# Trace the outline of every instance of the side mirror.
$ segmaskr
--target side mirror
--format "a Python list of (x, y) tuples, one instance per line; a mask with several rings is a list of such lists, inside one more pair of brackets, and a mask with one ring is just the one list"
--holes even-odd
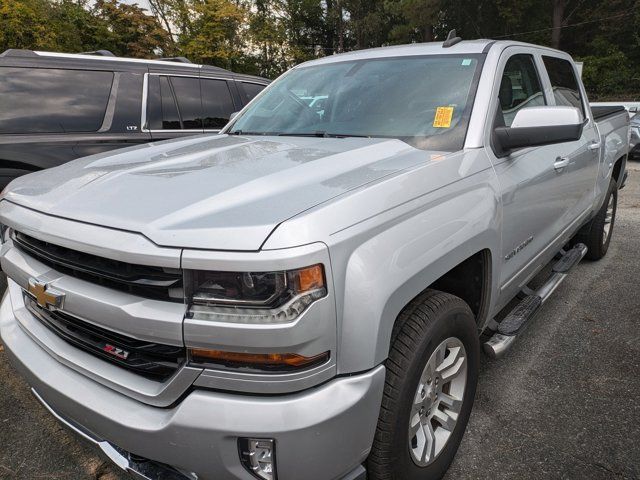
[(510, 127), (500, 126), (495, 129), (495, 137), (501, 149), (506, 152), (517, 148), (532, 147), (580, 140), (584, 124), (580, 110), (573, 107), (557, 106), (525, 107), (517, 113)]

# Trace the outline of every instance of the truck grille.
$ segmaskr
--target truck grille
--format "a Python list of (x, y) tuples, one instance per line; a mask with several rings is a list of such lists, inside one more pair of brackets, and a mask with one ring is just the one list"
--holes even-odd
[(182, 272), (178, 269), (169, 269), (158, 267), (138, 265), (105, 258), (70, 249), (37, 239), (19, 232), (15, 232), (13, 238), (15, 245), (29, 255), (41, 262), (61, 273), (104, 286), (146, 298), (178, 302), (184, 302)]
[(58, 310), (50, 310), (40, 307), (25, 291), (24, 296), (25, 305), (28, 309), (39, 321), (64, 340), (70, 344), (106, 361), (151, 379), (161, 381), (165, 380), (174, 374), (184, 362), (186, 356), (184, 347), (172, 346), (137, 340), (105, 329), (89, 323)]

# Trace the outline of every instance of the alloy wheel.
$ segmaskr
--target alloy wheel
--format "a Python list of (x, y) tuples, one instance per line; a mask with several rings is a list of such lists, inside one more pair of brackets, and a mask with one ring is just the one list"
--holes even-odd
[(439, 344), (428, 360), (420, 377), (414, 397), (409, 420), (409, 448), (412, 459), (415, 464), (421, 467), (427, 466), (435, 460), (442, 451), (454, 431), (462, 407), (467, 380), (467, 360), (466, 351), (461, 341), (453, 336)]

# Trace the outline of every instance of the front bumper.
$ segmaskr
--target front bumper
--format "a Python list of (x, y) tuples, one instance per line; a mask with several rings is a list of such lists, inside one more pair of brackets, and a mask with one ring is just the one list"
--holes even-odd
[(100, 384), (60, 363), (39, 346), (20, 326), (14, 316), (10, 297), (5, 294), (0, 310), (0, 334), (10, 359), (48, 408), (60, 419), (96, 443), (101, 442), (116, 448), (115, 452), (125, 452), (170, 466), (202, 480), (254, 479), (239, 462), (238, 437), (275, 438), (278, 480), (325, 480), (342, 479), (359, 466), (369, 453), (373, 439), (383, 392), (385, 372), (382, 365), (363, 374), (333, 380), (321, 386), (295, 394), (272, 396), (241, 395), (194, 389), (169, 408), (159, 408), (144, 404)]

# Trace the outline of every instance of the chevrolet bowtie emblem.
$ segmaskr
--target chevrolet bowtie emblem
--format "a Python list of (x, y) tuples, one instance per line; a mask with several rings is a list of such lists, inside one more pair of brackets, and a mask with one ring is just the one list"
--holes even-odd
[(62, 306), (65, 294), (48, 287), (47, 283), (39, 281), (33, 278), (30, 278), (28, 284), (28, 292), (36, 301), (40, 307), (49, 309), (54, 308), (61, 308)]

